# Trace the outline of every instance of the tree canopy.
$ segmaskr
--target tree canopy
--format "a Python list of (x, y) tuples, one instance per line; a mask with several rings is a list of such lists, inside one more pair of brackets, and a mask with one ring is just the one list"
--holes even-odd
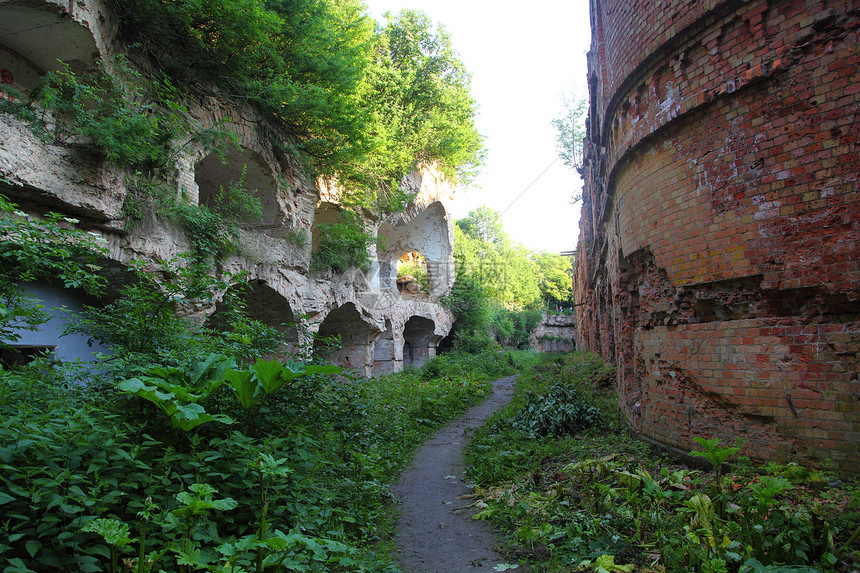
[(418, 163), (435, 163), (456, 182), (468, 179), (483, 162), (482, 140), (473, 123), (478, 109), (470, 94), (470, 76), (455, 53), (450, 37), (441, 25), (436, 29), (422, 12), (408, 11), (388, 16), (385, 26), (377, 25), (366, 13), (362, 2), (353, 0), (113, 0), (120, 15), (122, 33), (160, 73), (186, 89), (206, 89), (214, 85), (230, 98), (247, 102), (286, 127), (294, 140), (291, 144), (307, 157), (320, 175), (334, 178), (345, 188), (370, 189), (371, 200), (388, 200), (401, 176)]

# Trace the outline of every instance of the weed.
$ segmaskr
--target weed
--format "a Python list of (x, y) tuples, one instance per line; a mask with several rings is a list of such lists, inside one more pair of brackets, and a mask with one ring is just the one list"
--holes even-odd
[[(692, 453), (709, 459), (715, 469), (713, 476), (693, 471), (633, 440), (625, 433), (610, 386), (601, 382), (611, 373), (595, 356), (573, 354), (555, 362), (551, 358), (520, 375), (514, 401), (477, 433), (467, 452), (467, 465), (488, 507), (481, 513), (508, 532), (513, 551), (536, 564), (537, 569), (548, 572), (573, 570), (666, 572), (693, 571), (725, 573), (851, 571), (858, 567), (858, 555), (850, 551), (858, 530), (860, 487), (855, 481), (832, 487), (821, 473), (793, 464), (786, 466), (771, 464), (757, 469), (740, 459), (728, 473), (723, 473), (723, 463), (740, 453), (740, 446), (724, 447), (715, 439), (696, 439), (702, 450)], [(564, 410), (552, 405), (557, 388), (575, 388), (568, 398), (571, 404), (585, 403), (600, 410), (605, 425), (584, 430), (574, 438), (528, 431), (535, 415), (543, 406), (556, 417)]]

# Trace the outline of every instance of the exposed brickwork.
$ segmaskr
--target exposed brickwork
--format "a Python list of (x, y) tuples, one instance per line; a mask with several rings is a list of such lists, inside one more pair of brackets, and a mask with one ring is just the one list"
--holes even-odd
[(744, 437), (751, 442), (747, 454), (767, 459), (836, 462), (844, 471), (860, 471), (860, 244), (860, 154), (858, 148), (860, 97), (860, 14), (852, 1), (692, 1), (592, 0), (593, 46), (589, 57), (592, 94), (584, 172), (586, 184), (574, 284), (578, 304), (578, 343), (616, 361), (622, 407), (637, 431), (680, 448), (693, 447), (692, 436)]

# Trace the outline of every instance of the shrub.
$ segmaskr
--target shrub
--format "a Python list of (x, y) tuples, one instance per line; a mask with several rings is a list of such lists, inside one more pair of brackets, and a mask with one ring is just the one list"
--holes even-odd
[(322, 223), (317, 225), (319, 232), (319, 241), (312, 256), (311, 269), (317, 272), (329, 270), (337, 272), (343, 272), (351, 268), (358, 268), (366, 272), (369, 267), (368, 247), (373, 243), (373, 239), (362, 227), (357, 216), (349, 212), (343, 212), (343, 219), (336, 223)]
[(164, 166), (172, 155), (172, 141), (180, 135), (190, 131), (190, 126), (183, 118), (184, 109), (175, 101), (176, 91), (166, 79), (154, 85), (151, 93), (144, 93), (142, 77), (121, 58), (115, 61), (111, 74), (103, 62), (99, 62), (94, 71), (86, 74), (75, 74), (66, 64), (61, 70), (47, 73), (32, 91), (28, 100), (20, 94), (11, 94), (13, 102), (0, 97), (0, 112), (11, 113), (29, 124), (43, 139), (83, 145), (100, 153), (111, 163), (132, 166), (149, 165)]
[(546, 395), (540, 396), (534, 393), (530, 393), (524, 406), (511, 421), (513, 426), (533, 438), (549, 436), (556, 436), (573, 435), (585, 429), (602, 425), (602, 418), (600, 410), (585, 403), (580, 397), (576, 389), (555, 384)]

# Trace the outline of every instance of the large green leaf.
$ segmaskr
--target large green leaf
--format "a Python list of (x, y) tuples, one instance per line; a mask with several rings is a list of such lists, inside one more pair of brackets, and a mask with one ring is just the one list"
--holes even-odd
[(236, 368), (236, 363), (234, 359), (220, 354), (211, 354), (195, 364), (189, 378), (189, 385), (198, 390), (202, 390), (207, 397), (224, 382), (224, 374), (231, 369)]
[(254, 406), (262, 392), (262, 388), (258, 382), (254, 377), (254, 373), (250, 371), (242, 371), (230, 370), (224, 374), (225, 379), (235, 394), (238, 401), (243, 408), (248, 409)]
[(121, 391), (146, 399), (165, 411), (169, 416), (170, 412), (168, 406), (176, 396), (173, 392), (167, 392), (162, 390), (155, 384), (148, 385), (142, 380), (138, 378), (132, 378), (119, 383), (118, 387)]
[(260, 358), (251, 368), (266, 394), (272, 394), (282, 387), (287, 380), (281, 376), (285, 369), (283, 365), (277, 361), (267, 361)]

